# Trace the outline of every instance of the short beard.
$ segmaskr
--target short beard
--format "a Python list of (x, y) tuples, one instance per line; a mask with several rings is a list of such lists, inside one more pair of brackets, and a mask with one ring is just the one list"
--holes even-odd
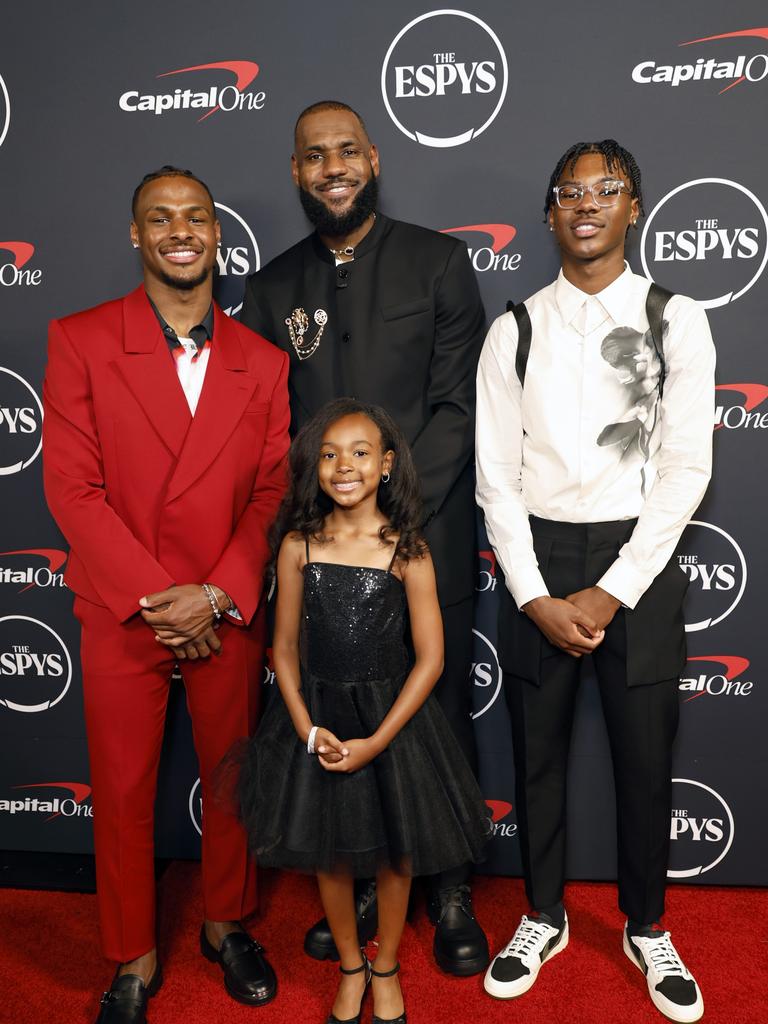
[(193, 290), (205, 282), (208, 278), (211, 272), (211, 268), (205, 268), (197, 277), (188, 279), (179, 279), (161, 271), (161, 278), (166, 285), (180, 291), (189, 291)]
[(344, 238), (362, 226), (375, 211), (378, 203), (378, 178), (372, 174), (371, 178), (357, 195), (348, 211), (338, 216), (322, 202), (301, 186), (299, 188), (299, 196), (304, 212), (317, 231), (319, 235), (331, 238)]

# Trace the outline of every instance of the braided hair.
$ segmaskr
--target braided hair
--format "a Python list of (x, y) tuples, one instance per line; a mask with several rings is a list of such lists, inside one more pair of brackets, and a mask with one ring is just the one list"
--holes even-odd
[(638, 199), (640, 215), (644, 212), (640, 170), (632, 154), (612, 139), (605, 139), (597, 142), (580, 142), (571, 146), (559, 160), (551, 176), (546, 195), (544, 210), (546, 220), (553, 202), (553, 190), (566, 168), (572, 173), (576, 163), (582, 155), (594, 153), (602, 154), (609, 172), (623, 171), (628, 175), (632, 198)]

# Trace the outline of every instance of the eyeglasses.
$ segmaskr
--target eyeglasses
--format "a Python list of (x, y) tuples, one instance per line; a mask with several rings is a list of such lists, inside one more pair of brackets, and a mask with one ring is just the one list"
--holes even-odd
[(558, 206), (563, 209), (573, 209), (579, 204), (586, 193), (590, 193), (595, 204), (601, 207), (608, 207), (613, 206), (617, 203), (622, 192), (632, 193), (623, 180), (611, 180), (607, 179), (591, 185), (585, 185), (581, 183), (569, 184), (554, 187), (553, 191)]

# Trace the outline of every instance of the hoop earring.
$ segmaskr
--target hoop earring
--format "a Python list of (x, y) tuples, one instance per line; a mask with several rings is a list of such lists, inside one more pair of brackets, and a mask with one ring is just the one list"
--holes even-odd
[(381, 479), (381, 483), (386, 484), (390, 481), (391, 477), (389, 471), (386, 471), (382, 474)]

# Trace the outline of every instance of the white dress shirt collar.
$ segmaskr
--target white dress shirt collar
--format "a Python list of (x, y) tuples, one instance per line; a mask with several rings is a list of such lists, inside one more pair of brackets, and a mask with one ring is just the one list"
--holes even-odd
[[(594, 294), (586, 293), (567, 280), (561, 269), (556, 280), (554, 292), (555, 302), (564, 326), (571, 326), (582, 334), (588, 334), (609, 317), (616, 323), (626, 322), (628, 312), (633, 307), (630, 299), (635, 275), (631, 271), (629, 265), (625, 260), (623, 272), (601, 292)], [(642, 308), (637, 311), (637, 322), (630, 325), (639, 330), (644, 330), (642, 319)]]

